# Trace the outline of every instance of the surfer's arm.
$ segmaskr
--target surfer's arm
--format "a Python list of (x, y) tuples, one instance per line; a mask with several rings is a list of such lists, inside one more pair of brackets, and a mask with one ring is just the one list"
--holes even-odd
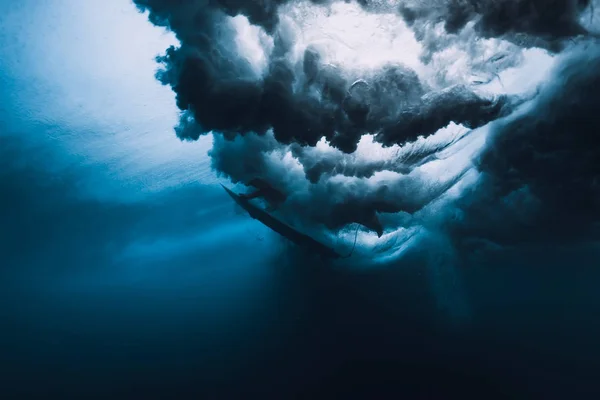
[(240, 194), (239, 196), (244, 199), (248, 200), (263, 196), (262, 195), (262, 190), (259, 189), (251, 193), (245, 194)]

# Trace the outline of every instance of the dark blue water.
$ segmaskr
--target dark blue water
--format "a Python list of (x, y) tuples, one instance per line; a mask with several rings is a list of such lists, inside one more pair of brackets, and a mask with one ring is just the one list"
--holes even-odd
[[(584, 249), (565, 251), (544, 249), (526, 254), (505, 252), (459, 266), (461, 289), (470, 309), (467, 316), (453, 314), (452, 297), (441, 301), (421, 253), (376, 270), (358, 272), (321, 263), (297, 251), (283, 247), (275, 237), (268, 243), (236, 232), (235, 224), (245, 224), (243, 215), (233, 215), (225, 224), (219, 216), (232, 205), (216, 187), (191, 185), (128, 205), (77, 199), (69, 175), (57, 180), (31, 166), (9, 167), (3, 151), (2, 179), (2, 335), (3, 390), (12, 398), (144, 397), (239, 398), (254, 394), (273, 398), (373, 396), (389, 398), (461, 393), (505, 397), (591, 396), (597, 392), (598, 346), (600, 300), (597, 294), (597, 253)], [(212, 212), (198, 214), (198, 210), (210, 204)], [(145, 241), (154, 244), (133, 248), (132, 244)], [(18, 144), (12, 145), (10, 155), (19, 154)], [(189, 244), (181, 238), (200, 236)]]

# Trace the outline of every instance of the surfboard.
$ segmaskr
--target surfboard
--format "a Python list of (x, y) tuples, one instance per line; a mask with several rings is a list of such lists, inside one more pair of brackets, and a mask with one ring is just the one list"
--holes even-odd
[(307, 235), (300, 232), (294, 228), (274, 217), (264, 210), (238, 195), (223, 185), (221, 185), (233, 200), (239, 205), (253, 218), (257, 220), (272, 230), (299, 246), (309, 249), (318, 253), (323, 256), (331, 258), (339, 258), (340, 256), (336, 251)]

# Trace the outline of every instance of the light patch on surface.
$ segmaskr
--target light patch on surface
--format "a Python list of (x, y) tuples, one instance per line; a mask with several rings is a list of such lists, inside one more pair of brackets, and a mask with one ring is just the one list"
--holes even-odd
[(262, 74), (268, 65), (268, 56), (272, 50), (273, 46), (273, 39), (261, 28), (251, 24), (246, 16), (240, 15), (235, 17), (231, 18), (231, 22), (236, 32), (236, 39), (237, 49), (241, 57), (246, 59), (253, 68), (257, 75)]
[(324, 61), (338, 67), (350, 69), (375, 69), (387, 63), (400, 63), (417, 70), (422, 67), (419, 57), (421, 47), (410, 30), (399, 15), (391, 13), (372, 14), (362, 10), (356, 3), (335, 3), (328, 7), (318, 7), (303, 1), (303, 3), (293, 3), (281, 9), (280, 16), (296, 33), (296, 41), (294, 49), (294, 58), (300, 60), (304, 51), (308, 46), (313, 46), (320, 50)]
[[(173, 34), (148, 24), (147, 15), (140, 14), (129, 1), (115, 0), (92, 3), (69, 0), (56, 0), (41, 2), (25, 0), (9, 7), (0, 19), (0, 33), (6, 35), (0, 53), (0, 80), (7, 89), (14, 85), (12, 101), (7, 105), (15, 131), (33, 131), (30, 124), (37, 124), (45, 137), (27, 137), (32, 143), (47, 141), (53, 148), (72, 156), (69, 161), (93, 169), (95, 176), (82, 183), (81, 190), (91, 196), (130, 199), (192, 182), (215, 182), (206, 154), (212, 143), (212, 138), (206, 137), (195, 143), (182, 143), (172, 131), (179, 117), (172, 91), (153, 79), (157, 66), (154, 58), (170, 45), (178, 43)], [(116, 186), (107, 190), (106, 184)]]

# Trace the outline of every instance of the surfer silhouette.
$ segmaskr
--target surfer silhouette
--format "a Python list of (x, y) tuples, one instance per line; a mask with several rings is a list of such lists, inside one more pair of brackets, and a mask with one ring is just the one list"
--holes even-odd
[[(274, 187), (264, 179), (260, 178), (254, 178), (247, 183), (247, 186), (252, 186), (254, 190), (245, 194), (239, 194), (240, 199), (249, 200), (257, 198), (263, 198), (268, 205), (265, 211), (270, 212), (277, 210), (280, 205), (287, 199), (287, 195)], [(351, 216), (350, 220), (363, 226), (370, 230), (375, 231), (378, 237), (382, 237), (384, 229), (375, 211), (373, 210), (358, 212), (354, 209), (347, 209), (348, 204), (338, 204), (333, 213), (346, 213)]]
[(253, 192), (238, 195), (243, 199), (248, 200), (256, 198), (263, 198), (268, 204), (266, 211), (271, 212), (275, 211), (287, 198), (287, 195), (275, 188), (262, 178), (254, 178), (246, 184), (255, 188)]

